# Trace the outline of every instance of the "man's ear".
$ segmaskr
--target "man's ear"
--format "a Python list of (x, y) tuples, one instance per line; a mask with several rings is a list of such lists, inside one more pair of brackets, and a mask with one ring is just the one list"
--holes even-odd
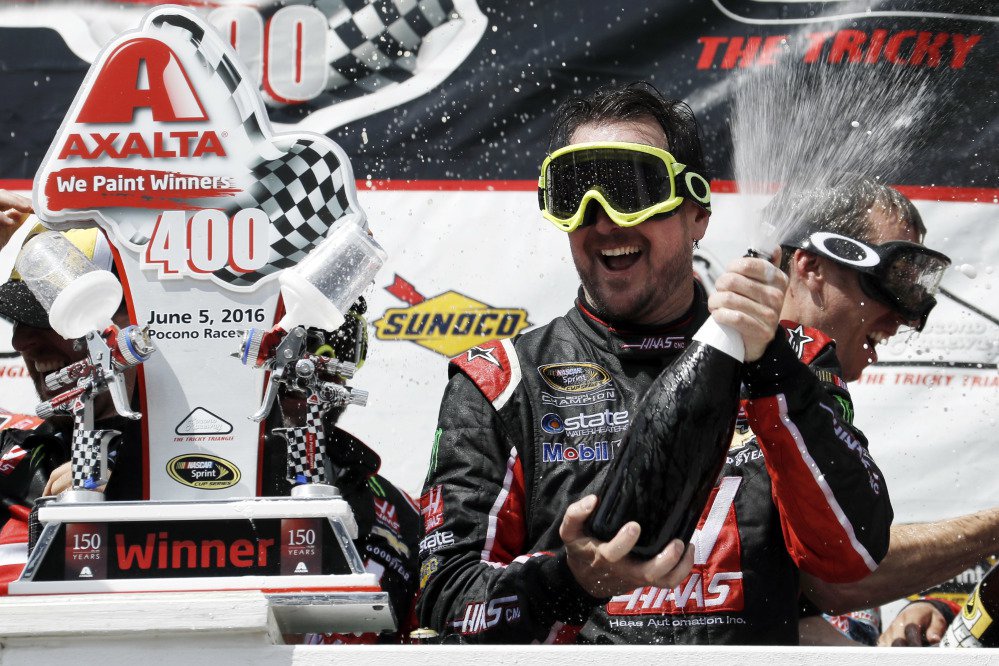
[(694, 212), (693, 218), (690, 223), (691, 225), (691, 236), (693, 240), (698, 241), (702, 239), (706, 232), (710, 216), (710, 213), (702, 207), (690, 201), (683, 204), (691, 206)]
[(820, 257), (816, 254), (802, 249), (796, 249), (791, 259), (789, 270), (790, 276), (806, 285), (809, 289), (820, 286), (824, 283), (825, 279), (824, 268), (824, 263)]

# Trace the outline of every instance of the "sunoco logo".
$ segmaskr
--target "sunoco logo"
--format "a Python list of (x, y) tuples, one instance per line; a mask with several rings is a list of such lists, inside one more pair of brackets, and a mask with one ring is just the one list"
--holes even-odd
[(377, 339), (410, 341), (430, 350), (451, 357), (491, 339), (511, 337), (530, 325), (526, 310), (518, 308), (496, 308), (454, 291), (449, 291), (428, 299), (416, 291), (415, 287), (397, 275), (393, 284), (385, 290), (411, 306), (406, 308), (389, 308), (375, 324)]
[(219, 457), (199, 454), (185, 454), (171, 459), (167, 464), (167, 473), (177, 482), (189, 487), (206, 490), (215, 490), (228, 488), (237, 484), (241, 477), (239, 469), (232, 463)]
[(559, 391), (573, 393), (589, 392), (606, 385), (612, 381), (609, 373), (601, 367), (591, 363), (560, 363), (541, 366), (537, 369), (544, 381), (552, 388)]

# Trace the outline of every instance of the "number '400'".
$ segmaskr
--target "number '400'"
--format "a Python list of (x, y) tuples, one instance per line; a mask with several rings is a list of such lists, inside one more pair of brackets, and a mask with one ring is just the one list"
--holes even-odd
[(144, 264), (148, 266), (158, 265), (160, 277), (180, 277), (184, 275), (204, 275), (226, 268), (243, 274), (262, 268), (266, 263), (269, 253), (269, 219), (261, 209), (241, 209), (230, 218), (222, 210), (206, 209), (195, 212), (189, 219), (186, 211), (164, 211), (158, 219), (144, 254)]

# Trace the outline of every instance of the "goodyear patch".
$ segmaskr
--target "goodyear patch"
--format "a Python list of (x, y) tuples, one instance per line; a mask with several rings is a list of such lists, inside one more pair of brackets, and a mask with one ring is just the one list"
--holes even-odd
[(232, 487), (240, 481), (241, 475), (240, 470), (232, 463), (220, 457), (201, 454), (185, 454), (172, 458), (167, 464), (167, 472), (172, 479), (181, 484), (193, 488), (207, 490), (217, 490)]
[(611, 376), (606, 370), (596, 364), (575, 362), (577, 363), (559, 363), (543, 365), (538, 368), (539, 373), (548, 386), (558, 391), (569, 393), (582, 393), (592, 391), (611, 383)]
[(389, 293), (407, 303), (409, 307), (387, 309), (381, 318), (374, 322), (376, 337), (381, 340), (409, 341), (449, 358), (492, 339), (512, 337), (530, 325), (526, 310), (519, 308), (496, 308), (454, 291), (448, 291), (428, 299), (417, 292), (415, 287), (397, 275), (394, 284), (386, 288)]

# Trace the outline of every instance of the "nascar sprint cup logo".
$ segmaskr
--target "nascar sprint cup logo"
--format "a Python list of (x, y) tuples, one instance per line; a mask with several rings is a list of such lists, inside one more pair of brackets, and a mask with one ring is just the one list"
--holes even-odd
[(569, 407), (586, 405), (614, 400), (616, 396), (612, 378), (605, 369), (593, 363), (584, 362), (548, 364), (538, 367), (538, 373), (550, 391), (542, 390), (541, 396), (542, 404), (558, 407)]

